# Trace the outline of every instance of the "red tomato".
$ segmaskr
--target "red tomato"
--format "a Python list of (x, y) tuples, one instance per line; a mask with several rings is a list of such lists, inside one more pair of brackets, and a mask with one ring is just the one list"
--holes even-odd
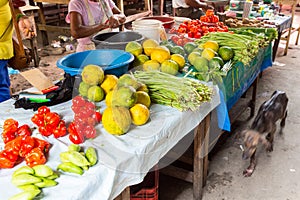
[(94, 118), (97, 123), (100, 123), (102, 118), (102, 116), (100, 112), (96, 111), (93, 115), (92, 117)]
[(86, 101), (82, 96), (78, 95), (79, 96), (75, 96), (72, 100), (72, 104), (77, 107), (83, 107), (84, 106)]
[(202, 34), (201, 36), (201, 33), (197, 32), (194, 36), (194, 38), (198, 38), (197, 39), (201, 38)]
[(96, 137), (97, 133), (96, 132), (96, 128), (95, 130), (94, 126), (87, 126), (84, 131), (84, 136), (89, 139), (94, 138)]

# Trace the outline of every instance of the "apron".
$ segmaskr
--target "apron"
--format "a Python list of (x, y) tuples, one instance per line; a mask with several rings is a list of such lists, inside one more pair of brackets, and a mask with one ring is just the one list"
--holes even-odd
[[(98, 3), (101, 9), (102, 9), (104, 13), (104, 17), (102, 19), (101, 23), (105, 23), (109, 18), (111, 15), (112, 17), (112, 12), (108, 5), (107, 5), (106, 1), (98, 0), (99, 1)], [(78, 44), (77, 48), (77, 52), (82, 51), (91, 50), (95, 50), (96, 48), (95, 44), (91, 41), (91, 43), (85, 44)], [(95, 20), (90, 9), (90, 7), (88, 3), (88, 0), (84, 0), (85, 5), (88, 15), (88, 24), (89, 26), (94, 25), (96, 24)], [(110, 30), (111, 29), (107, 29), (100, 31), (101, 32), (109, 32)]]

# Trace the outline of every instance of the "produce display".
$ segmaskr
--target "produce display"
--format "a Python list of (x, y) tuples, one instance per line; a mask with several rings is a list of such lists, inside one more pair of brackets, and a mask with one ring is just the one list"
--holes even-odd
[(91, 147), (89, 147), (84, 151), (82, 151), (82, 149), (79, 145), (73, 144), (72, 144), (68, 146), (68, 151), (62, 152), (60, 154), (60, 158), (61, 162), (58, 166), (57, 169), (60, 171), (76, 174), (83, 175), (84, 171), (88, 169), (96, 164), (98, 160), (98, 157), (95, 148)]
[(205, 15), (200, 17), (200, 19), (196, 19), (188, 21), (183, 21), (185, 22), (181, 23), (177, 29), (171, 29), (169, 33), (179, 34), (187, 34), (188, 39), (189, 38), (194, 38), (198, 39), (207, 34), (211, 32), (228, 32), (228, 27), (222, 22), (220, 22), (218, 16), (214, 15), (214, 11), (212, 10), (207, 10)]
[(180, 78), (169, 74), (157, 71), (137, 71), (133, 74), (138, 80), (147, 85), (149, 92), (150, 97), (152, 102), (160, 104), (174, 107), (181, 111), (194, 110), (198, 109), (200, 105), (204, 102), (210, 101), (212, 93), (212, 89), (206, 85), (197, 81), (193, 79), (184, 77)]
[(41, 164), (45, 164), (47, 160), (46, 157), (49, 151), (50, 147), (50, 143), (44, 140), (31, 136), (32, 132), (28, 125), (23, 125), (18, 128), (18, 121), (10, 118), (5, 120), (3, 128), (4, 128), (2, 135), (3, 140), (5, 144), (4, 149), (0, 153), (0, 168), (11, 168), (25, 160), (26, 164), (31, 167)]
[(147, 123), (150, 117), (150, 113), (149, 108), (151, 104), (150, 98), (148, 94), (148, 90), (147, 86), (139, 81), (133, 76), (130, 74), (125, 74), (120, 76), (113, 90), (109, 92), (105, 99), (107, 106), (103, 113), (102, 118), (102, 124), (105, 130), (110, 133), (116, 135), (121, 135), (126, 133), (129, 131), (131, 124), (139, 126)]
[(232, 18), (228, 18), (230, 19), (226, 19), (225, 22), (226, 25), (231, 28), (250, 27), (264, 27), (264, 22), (260, 20), (256, 19), (242, 18), (244, 19)]
[(40, 133), (44, 136), (47, 136), (54, 135), (55, 138), (62, 137), (66, 135), (67, 133), (67, 129), (65, 123), (65, 122), (57, 113), (49, 111), (51, 109), (46, 106), (42, 106), (38, 108), (38, 112), (31, 118), (31, 120), (34, 124), (38, 126), (38, 129)]
[(11, 181), (13, 185), (14, 185), (23, 191), (11, 197), (10, 200), (30, 199), (34, 199), (35, 197), (41, 193), (41, 189), (43, 188), (52, 187), (58, 184), (58, 182), (54, 180), (59, 177), (58, 173), (54, 172), (49, 166), (45, 165), (37, 165), (33, 167), (32, 168), (28, 166), (23, 166), (19, 168), (13, 172)]
[(89, 101), (78, 95), (79, 96), (75, 96), (72, 100), (72, 104), (71, 108), (74, 113), (74, 120), (70, 123), (68, 127), (69, 137), (70, 141), (75, 144), (79, 144), (84, 142), (86, 138), (87, 139), (95, 138), (97, 136), (97, 132), (95, 128), (96, 124), (100, 123), (101, 119), (101, 113), (97, 111), (96, 112), (96, 107), (94, 103)]

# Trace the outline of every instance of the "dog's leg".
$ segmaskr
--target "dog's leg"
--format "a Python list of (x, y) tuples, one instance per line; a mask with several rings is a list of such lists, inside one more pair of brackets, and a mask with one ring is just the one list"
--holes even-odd
[(255, 151), (250, 158), (250, 164), (247, 169), (246, 168), (243, 172), (243, 175), (246, 177), (250, 177), (253, 173), (256, 166), (256, 159), (255, 155), (256, 153), (256, 149)]
[(272, 126), (270, 133), (268, 134), (266, 138), (269, 142), (269, 143), (266, 148), (266, 151), (271, 152), (273, 151), (273, 147), (274, 135), (276, 131), (276, 125), (275, 122)]
[(287, 112), (289, 111), (286, 110), (284, 115), (281, 121), (280, 126), (281, 128), (285, 127), (285, 123), (287, 115)]

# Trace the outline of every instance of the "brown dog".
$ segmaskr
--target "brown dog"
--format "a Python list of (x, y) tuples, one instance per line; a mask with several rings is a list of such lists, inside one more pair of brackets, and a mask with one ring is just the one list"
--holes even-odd
[(280, 134), (282, 133), (282, 129), (285, 125), (285, 121), (287, 116), (287, 107), (288, 99), (286, 93), (281, 91), (275, 91), (272, 95), (270, 99), (266, 101), (261, 105), (255, 118), (249, 130), (242, 131), (245, 136), (244, 140), (243, 159), (248, 159), (250, 156), (250, 164), (248, 168), (243, 171), (244, 176), (248, 177), (252, 175), (256, 165), (256, 160), (255, 155), (258, 143), (262, 143), (266, 146), (266, 150), (270, 152), (273, 151), (273, 144), (274, 134), (276, 131), (276, 122), (281, 119), (280, 127), (281, 125)]

